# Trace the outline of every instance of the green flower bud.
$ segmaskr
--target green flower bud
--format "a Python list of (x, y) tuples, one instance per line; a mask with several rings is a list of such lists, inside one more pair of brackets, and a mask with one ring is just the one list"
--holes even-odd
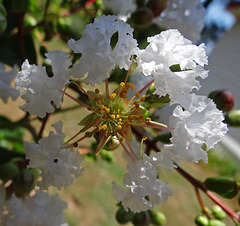
[(135, 26), (139, 27), (140, 28), (145, 28), (149, 27), (152, 23), (153, 18), (154, 18), (152, 11), (148, 8), (146, 7), (142, 7), (132, 14), (131, 20)]
[(2, 14), (5, 18), (7, 15), (7, 13), (5, 8), (3, 4), (0, 2), (0, 14)]
[(231, 110), (225, 117), (225, 121), (223, 121), (229, 125), (229, 126), (236, 127), (240, 127), (240, 110)]
[(231, 110), (233, 108), (234, 104), (234, 98), (233, 94), (229, 91), (225, 90), (218, 90), (214, 91), (209, 94), (209, 98), (213, 99), (218, 109), (223, 110), (221, 111), (227, 112)]
[(216, 219), (210, 219), (209, 222), (208, 226), (225, 226), (227, 225), (223, 222)]
[(204, 186), (205, 184), (206, 188), (214, 192), (225, 198), (231, 199), (232, 198), (238, 193), (239, 189), (237, 182), (233, 179), (232, 178), (218, 177), (210, 177), (212, 178), (207, 178), (204, 182)]
[(222, 220), (222, 219), (226, 218), (227, 215), (226, 214), (222, 209), (220, 206), (216, 205), (214, 206), (213, 206), (211, 210), (213, 215), (216, 219)]
[(117, 221), (118, 221), (119, 224), (125, 224), (132, 220), (134, 216), (134, 213), (133, 212), (129, 210), (128, 212), (124, 210), (125, 209), (121, 206), (116, 213), (116, 217), (115, 215)]
[(209, 224), (209, 220), (206, 216), (200, 215), (196, 217), (195, 220), (196, 225), (201, 226), (208, 226)]
[(147, 226), (151, 223), (151, 219), (150, 215), (148, 211), (144, 211), (146, 212), (135, 213), (135, 214), (132, 220), (133, 225), (138, 226)]
[(13, 162), (9, 162), (4, 164), (0, 167), (0, 179), (4, 181), (5, 182), (9, 180), (14, 178), (14, 177), (18, 175), (19, 171), (18, 167)]
[(151, 219), (151, 223), (154, 225), (160, 226), (164, 224), (166, 222), (166, 218), (164, 214), (163, 213), (153, 209), (152, 208), (149, 212)]
[(7, 26), (7, 21), (4, 15), (0, 13), (0, 34), (4, 32)]

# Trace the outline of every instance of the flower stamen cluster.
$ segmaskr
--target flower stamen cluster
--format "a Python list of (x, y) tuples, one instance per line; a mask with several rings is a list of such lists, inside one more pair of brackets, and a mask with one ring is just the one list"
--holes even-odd
[[(88, 137), (94, 136), (98, 142), (98, 146), (95, 153), (96, 154), (100, 153), (103, 148), (106, 149), (113, 150), (120, 144), (124, 149), (132, 160), (138, 159), (131, 147), (129, 141), (133, 140), (132, 139), (132, 135), (131, 126), (140, 126), (161, 129), (166, 126), (162, 124), (154, 122), (148, 117), (148, 113), (142, 106), (145, 100), (145, 96), (139, 97), (141, 96), (140, 92), (136, 92), (134, 96), (129, 100), (127, 100), (127, 95), (130, 89), (135, 90), (135, 85), (125, 82), (121, 82), (117, 88), (110, 94), (104, 95), (101, 94), (99, 89), (95, 89), (95, 91), (83, 91), (88, 95), (91, 106), (86, 107), (91, 113), (89, 114), (78, 124), (84, 127), (64, 144), (68, 146), (66, 147), (72, 146), (76, 147), (79, 142)], [(119, 141), (117, 145), (109, 149), (107, 144), (113, 139), (115, 138)], [(83, 137), (70, 144), (68, 143), (76, 138), (80, 134), (84, 132), (86, 132)], [(63, 93), (74, 100), (76, 100), (75, 98), (65, 92)], [(123, 143), (124, 139), (127, 142), (127, 148)], [(91, 132), (87, 132), (90, 128), (94, 128)], [(131, 152), (134, 158), (130, 157), (130, 153)], [(135, 98), (139, 98), (136, 101)], [(130, 152), (126, 149), (130, 149)], [(145, 89), (148, 87), (146, 85)], [(81, 90), (83, 89), (81, 86)]]

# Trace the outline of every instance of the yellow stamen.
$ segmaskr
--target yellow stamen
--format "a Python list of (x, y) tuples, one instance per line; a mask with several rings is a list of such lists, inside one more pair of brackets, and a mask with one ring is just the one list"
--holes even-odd
[(106, 107), (105, 108), (105, 112), (108, 113), (110, 112), (110, 109)]
[(125, 87), (125, 83), (123, 82), (121, 82), (120, 85), (121, 87)]
[(136, 93), (135, 95), (136, 97), (140, 97), (140, 93)]
[(145, 101), (145, 97), (143, 96), (139, 99), (143, 102)]
[(147, 123), (150, 123), (151, 122), (151, 118), (147, 117), (146, 120)]
[(116, 93), (112, 93), (110, 96), (111, 101), (112, 100), (115, 99), (116, 95)]
[(103, 126), (102, 124), (102, 129), (105, 130), (107, 129), (107, 125), (105, 123)]
[(110, 117), (112, 121), (113, 120), (115, 119), (115, 115), (111, 115)]
[(122, 128), (121, 124), (120, 126), (119, 124), (117, 127), (118, 130), (121, 130)]

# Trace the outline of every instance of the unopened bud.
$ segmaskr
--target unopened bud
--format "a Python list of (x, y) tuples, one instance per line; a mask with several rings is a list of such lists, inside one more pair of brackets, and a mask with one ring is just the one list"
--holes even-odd
[(234, 104), (234, 98), (233, 94), (229, 91), (225, 90), (218, 90), (214, 91), (209, 94), (209, 98), (213, 99), (218, 109), (223, 110), (221, 111), (227, 112), (231, 110), (233, 108)]
[(20, 173), (16, 181), (17, 190), (21, 193), (26, 194), (28, 194), (35, 186), (36, 181), (38, 177), (38, 175), (37, 170), (31, 169), (23, 169)]
[(229, 126), (236, 127), (240, 127), (240, 110), (230, 110), (232, 111), (228, 112), (229, 113), (225, 115), (225, 124), (226, 122)]
[(115, 216), (117, 221), (118, 221), (119, 224), (125, 224), (132, 220), (134, 216), (134, 213), (133, 212), (129, 210), (128, 212), (124, 210), (125, 209), (121, 206), (117, 212), (116, 211), (116, 216)]
[(208, 226), (225, 226), (227, 225), (223, 222), (216, 219), (210, 219), (209, 222)]
[(164, 214), (161, 212), (154, 209), (152, 209), (149, 211), (151, 219), (151, 223), (154, 225), (160, 226), (164, 224), (166, 222), (166, 218)]
[(144, 7), (137, 10), (137, 11), (133, 13), (131, 19), (134, 24), (135, 25), (140, 28), (145, 28), (149, 27), (152, 23), (152, 21), (154, 17), (152, 12), (153, 11), (146, 7)]
[(216, 219), (221, 220), (225, 218), (226, 218), (227, 215), (226, 214), (220, 206), (216, 205), (214, 206), (213, 206), (211, 210), (213, 215)]
[(209, 224), (209, 219), (205, 216), (200, 215), (196, 217), (195, 220), (196, 225), (201, 226), (208, 226)]
[(138, 226), (147, 226), (151, 223), (151, 219), (150, 215), (148, 211), (144, 211), (146, 212), (135, 213), (135, 214), (132, 220), (133, 225)]

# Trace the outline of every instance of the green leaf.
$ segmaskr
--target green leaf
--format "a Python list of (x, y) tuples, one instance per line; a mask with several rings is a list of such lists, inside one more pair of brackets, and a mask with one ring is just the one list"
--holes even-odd
[(237, 181), (233, 180), (235, 179), (224, 177), (209, 177), (211, 178), (207, 178), (204, 182), (204, 184), (208, 190), (215, 192), (221, 196), (225, 198), (230, 199), (234, 197), (238, 194), (239, 188)]
[(169, 67), (172, 72), (178, 72), (182, 71), (180, 65), (178, 64), (174, 64), (176, 65), (173, 65)]

